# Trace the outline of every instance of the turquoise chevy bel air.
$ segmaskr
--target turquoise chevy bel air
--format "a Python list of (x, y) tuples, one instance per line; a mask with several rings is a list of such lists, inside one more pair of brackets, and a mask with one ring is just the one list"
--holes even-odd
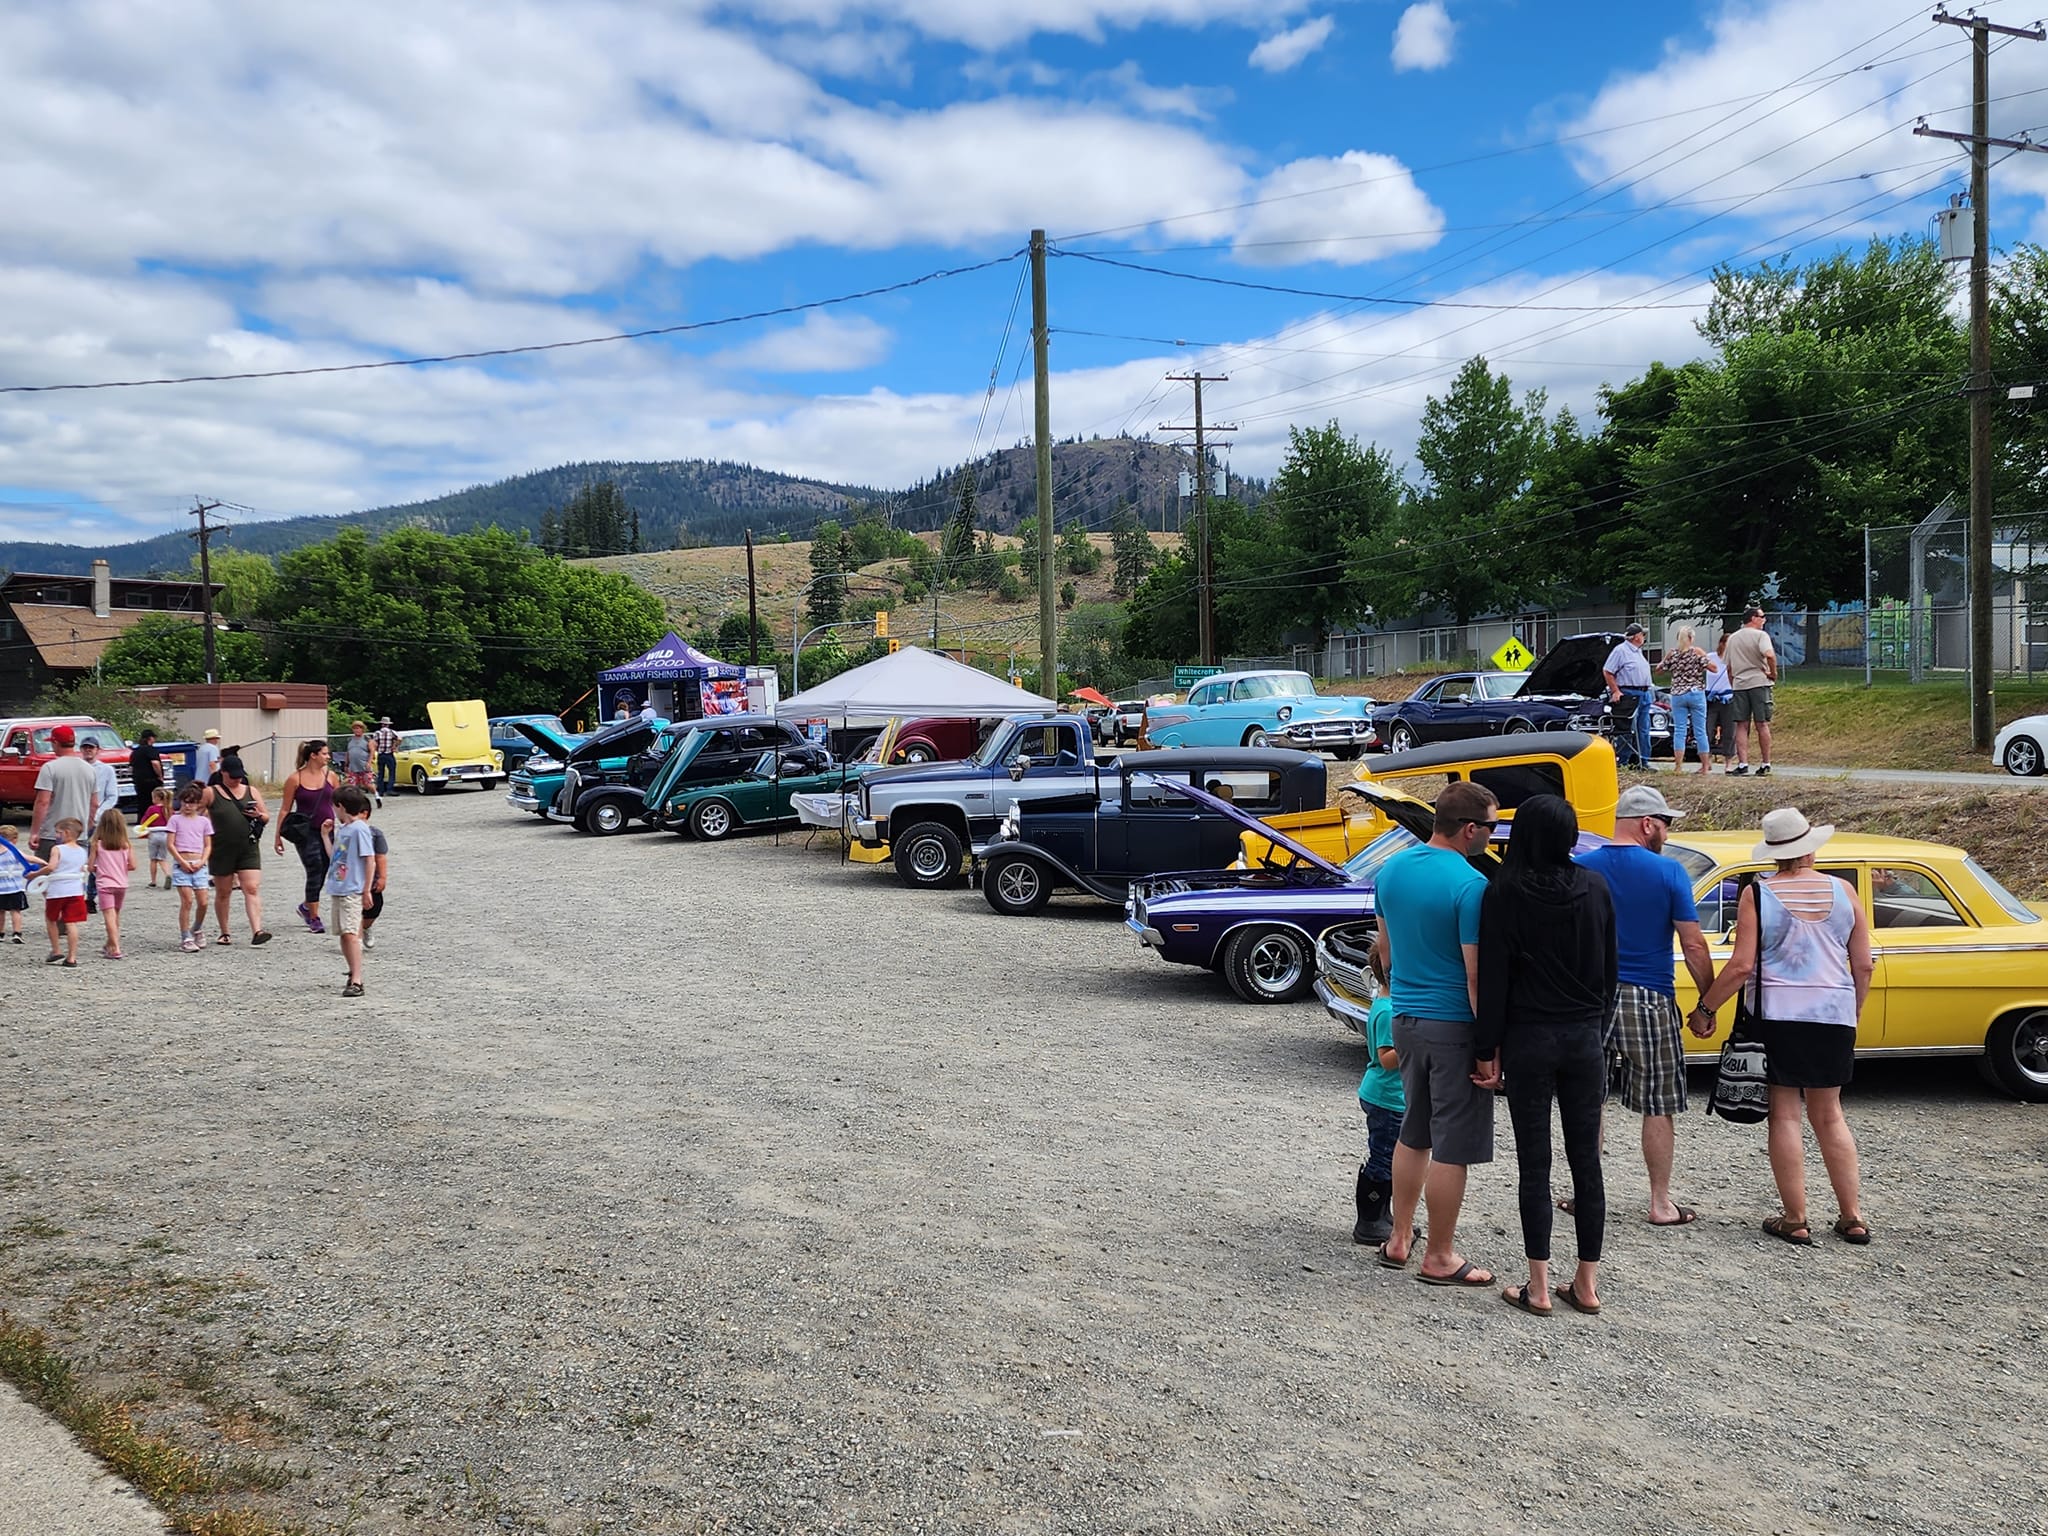
[(1146, 715), (1145, 736), (1157, 748), (1248, 746), (1327, 750), (1339, 758), (1354, 759), (1375, 742), (1372, 698), (1319, 696), (1308, 673), (1296, 671), (1250, 671), (1212, 675), (1190, 689), (1185, 703), (1149, 706)]

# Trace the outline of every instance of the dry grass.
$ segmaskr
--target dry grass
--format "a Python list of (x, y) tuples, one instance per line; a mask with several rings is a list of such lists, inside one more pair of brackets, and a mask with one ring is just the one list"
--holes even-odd
[(86, 1387), (69, 1361), (51, 1347), (45, 1334), (0, 1311), (0, 1376), (35, 1404), (67, 1427), (89, 1451), (164, 1511), (174, 1530), (193, 1536), (287, 1536), (299, 1528), (253, 1508), (221, 1505), (220, 1500), (251, 1491), (275, 1489), (291, 1476), (274, 1462), (214, 1459), (139, 1427), (135, 1417), (138, 1401), (101, 1394)]

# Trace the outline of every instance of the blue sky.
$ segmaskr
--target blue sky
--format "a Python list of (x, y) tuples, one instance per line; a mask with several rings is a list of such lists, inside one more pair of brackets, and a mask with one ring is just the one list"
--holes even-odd
[[(1170, 372), (1228, 373), (1208, 394), (1211, 418), (1237, 422), (1233, 467), (1270, 474), (1293, 426), (1332, 421), (1406, 459), (1422, 404), (1472, 354), (1587, 416), (1600, 386), (1700, 352), (1693, 328), (1711, 265), (1921, 233), (1963, 174), (1955, 147), (1912, 135), (1915, 119), (1967, 126), (1967, 38), (1892, 0), (1540, 5), (1524, 0), (754, 0), (472, 0), (321, 8), (210, 0), (173, 8), (77, 0), (0, 15), (0, 386), (68, 384), (345, 365), (689, 324), (825, 299), (987, 261), (981, 270), (867, 300), (657, 339), (458, 364), (157, 388), (0, 394), (0, 536), (101, 543), (179, 527), (195, 494), (276, 516), (386, 505), (569, 460), (726, 457), (847, 482), (892, 486), (1029, 433), (1028, 308), (1017, 253), (1034, 225), (1049, 230), (1056, 433), (1150, 432), (1190, 411)], [(2048, 126), (2048, 45), (2018, 43), (1993, 59), (1995, 133)], [(1996, 239), (2038, 239), (2048, 170), (2031, 154), (1998, 167)], [(1998, 21), (2034, 18), (1993, 0)]]

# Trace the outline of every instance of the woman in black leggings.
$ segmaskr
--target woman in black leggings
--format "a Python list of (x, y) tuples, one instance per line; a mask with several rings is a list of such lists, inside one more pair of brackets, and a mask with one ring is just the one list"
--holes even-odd
[(1522, 804), (1515, 816), (1501, 871), (1483, 895), (1479, 944), (1479, 1003), (1476, 1045), (1482, 1087), (1504, 1082), (1517, 1147), (1520, 1215), (1529, 1267), (1528, 1283), (1503, 1290), (1506, 1303), (1537, 1316), (1551, 1313), (1551, 1104), (1556, 1099), (1572, 1181), (1579, 1264), (1571, 1283), (1555, 1287), (1555, 1296), (1585, 1314), (1599, 1311), (1597, 1273), (1604, 1231), (1605, 1199), (1599, 1149), (1601, 1104), (1607, 1069), (1602, 1035), (1618, 982), (1611, 896), (1604, 879), (1571, 861), (1579, 827), (1572, 807), (1559, 797), (1544, 794)]

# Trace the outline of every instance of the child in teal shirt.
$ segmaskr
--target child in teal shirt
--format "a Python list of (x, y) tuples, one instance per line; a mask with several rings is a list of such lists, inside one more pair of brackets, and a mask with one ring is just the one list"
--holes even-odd
[(1393, 1005), (1384, 993), (1374, 1003), (1368, 1015), (1368, 1044), (1373, 1057), (1359, 1084), (1358, 1098), (1367, 1123), (1368, 1152), (1357, 1174), (1355, 1244), (1383, 1244), (1391, 1236), (1392, 1157), (1406, 1109), (1398, 1058), (1392, 1040)]

